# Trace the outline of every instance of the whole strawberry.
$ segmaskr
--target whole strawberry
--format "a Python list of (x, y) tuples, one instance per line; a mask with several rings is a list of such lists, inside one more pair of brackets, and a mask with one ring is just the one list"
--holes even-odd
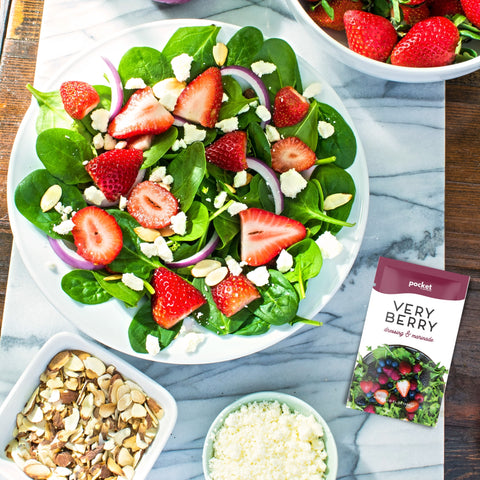
[(464, 14), (463, 9), (460, 0), (434, 0), (429, 7), (430, 9), (431, 16), (443, 16), (459, 14)]
[(345, 29), (349, 47), (353, 51), (369, 58), (383, 62), (387, 60), (397, 41), (397, 34), (392, 24), (384, 17), (367, 12), (350, 10), (344, 13), (344, 17)]
[(461, 5), (465, 13), (465, 15), (470, 22), (477, 27), (480, 28), (480, 2), (477, 0), (461, 0)]
[(400, 4), (400, 9), (402, 13), (403, 18), (403, 22), (405, 25), (412, 26), (417, 23), (431, 16), (429, 8), (426, 3), (424, 3), (417, 6), (412, 7), (412, 6)]
[(333, 12), (333, 19), (320, 3), (313, 9), (308, 9), (307, 13), (317, 25), (339, 31), (343, 31), (345, 29), (343, 17), (345, 12), (349, 10), (361, 10), (363, 6), (362, 1), (358, 0), (335, 0), (328, 2)]
[(66, 81), (61, 84), (59, 91), (65, 111), (74, 119), (81, 120), (99, 104), (100, 100), (99, 94), (97, 92), (90, 84), (82, 81)]
[(412, 67), (431, 67), (444, 66), (453, 63), (455, 56), (455, 51), (460, 38), (457, 28), (450, 20), (444, 17), (437, 16), (431, 17), (414, 25), (400, 42), (394, 48), (391, 55), (391, 63), (394, 65)]

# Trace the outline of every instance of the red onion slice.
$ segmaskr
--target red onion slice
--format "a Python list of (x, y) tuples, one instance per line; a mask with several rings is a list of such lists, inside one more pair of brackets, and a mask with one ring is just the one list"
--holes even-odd
[(176, 115), (173, 115), (174, 119), (174, 121), (173, 125), (176, 126), (182, 127), (183, 126), (187, 123), (188, 123), (186, 119), (183, 118)]
[(86, 270), (96, 270), (104, 268), (104, 265), (97, 265), (90, 262), (82, 257), (72, 249), (69, 245), (74, 245), (69, 242), (62, 240), (47, 237), (50, 245), (59, 258), (64, 262), (70, 266), (74, 268)]
[(248, 168), (254, 170), (262, 176), (267, 183), (270, 188), (272, 192), (273, 197), (275, 206), (275, 213), (279, 214), (283, 211), (284, 205), (284, 198), (281, 189), (280, 182), (275, 172), (268, 166), (263, 162), (255, 158), (251, 157), (247, 157), (247, 164)]
[(124, 95), (123, 94), (123, 88), (121, 80), (117, 70), (110, 60), (106, 57), (102, 57), (102, 58), (111, 72), (107, 76), (110, 84), (111, 90), (111, 96), (110, 119), (116, 116), (121, 109), (123, 104)]
[[(236, 76), (241, 79), (245, 81), (252, 87), (256, 94), (259, 100), (260, 104), (264, 105), (271, 112), (271, 105), (267, 89), (262, 81), (259, 76), (254, 73), (250, 70), (244, 67), (235, 65), (221, 68), (221, 74), (224, 75)], [(262, 121), (261, 124), (262, 128), (265, 128), (265, 125), (270, 121)]]
[(215, 231), (210, 239), (202, 249), (198, 252), (191, 256), (181, 260), (172, 262), (166, 262), (166, 265), (170, 267), (177, 268), (187, 267), (195, 264), (211, 255), (215, 249), (218, 244), (219, 240), (219, 235)]

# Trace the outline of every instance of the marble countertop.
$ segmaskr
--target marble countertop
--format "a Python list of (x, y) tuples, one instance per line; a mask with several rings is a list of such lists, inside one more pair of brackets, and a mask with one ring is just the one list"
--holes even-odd
[[(370, 180), (370, 211), (365, 237), (357, 259), (343, 286), (317, 317), (325, 325), (320, 328), (306, 326), (279, 344), (247, 357), (216, 364), (184, 366), (154, 363), (120, 354), (169, 390), (178, 402), (178, 422), (171, 437), (148, 478), (166, 478), (181, 480), (202, 479), (201, 454), (204, 437), (211, 422), (220, 410), (238, 397), (258, 390), (274, 390), (296, 395), (316, 408), (329, 424), (336, 439), (339, 456), (338, 479), (394, 480), (406, 478), (443, 479), (443, 414), (437, 428), (429, 428), (350, 410), (345, 407), (347, 391), (355, 360), (377, 262), (380, 255), (442, 268), (444, 263), (444, 83), (414, 85), (382, 81), (355, 71), (322, 53), (293, 19), (284, 0), (195, 0), (185, 5), (165, 6), (146, 0), (86, 0), (79, 2), (64, 0), (46, 0), (37, 65), (36, 86), (44, 85), (62, 62), (125, 28), (156, 20), (175, 18), (201, 18), (259, 27), (265, 35), (284, 38), (313, 66), (341, 97), (353, 120), (366, 154)], [(0, 401), (6, 396), (33, 354), (56, 332), (76, 330), (46, 299), (32, 280), (14, 247), (12, 256), (0, 346), (0, 365), (9, 367), (0, 369)]]

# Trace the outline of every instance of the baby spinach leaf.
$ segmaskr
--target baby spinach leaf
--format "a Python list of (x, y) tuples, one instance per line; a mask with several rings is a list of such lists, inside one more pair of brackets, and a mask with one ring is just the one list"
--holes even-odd
[(224, 119), (233, 117), (239, 113), (243, 108), (255, 100), (255, 98), (246, 98), (243, 94), (240, 84), (233, 78), (229, 76), (223, 76), (222, 81), (224, 93), (228, 96), (228, 100), (222, 104), (219, 114), (219, 121)]
[(150, 302), (144, 304), (140, 307), (129, 325), (128, 334), (130, 344), (133, 350), (139, 353), (148, 353), (146, 349), (146, 340), (148, 335), (152, 335), (158, 338), (161, 350), (167, 347), (177, 335), (183, 322), (179, 322), (170, 329), (165, 329), (156, 323), (152, 316)]
[(336, 165), (345, 169), (352, 165), (356, 156), (357, 146), (355, 136), (351, 128), (340, 114), (332, 107), (326, 104), (314, 101), (318, 106), (318, 119), (334, 125), (335, 132), (331, 137), (324, 139), (320, 137), (316, 151), (317, 158), (324, 158), (332, 156), (336, 157)]
[(258, 317), (254, 317), (238, 330), (234, 333), (237, 335), (251, 336), (256, 335), (260, 335), (266, 333), (270, 328), (271, 324), (262, 319)]
[(150, 47), (133, 47), (126, 52), (121, 59), (118, 68), (118, 72), (124, 85), (130, 78), (142, 78), (146, 85), (152, 86), (161, 80), (166, 78), (173, 77), (173, 71), (171, 67), (169, 59), (166, 58), (162, 52)]
[(69, 130), (61, 128), (54, 128), (43, 131), (38, 135), (36, 145), (36, 151), (39, 158), (49, 172), (54, 176), (66, 183), (72, 185), (91, 181), (91, 178), (85, 169), (84, 162), (91, 160), (94, 156), (92, 148), (87, 140), (79, 133)]
[[(274, 325), (282, 325), (291, 321), (295, 316), (298, 308), (299, 298), (294, 288), (284, 275), (277, 270), (269, 269), (270, 277), (267, 287), (259, 287), (259, 291), (262, 297), (263, 302), (251, 311), (254, 316)], [(248, 310), (252, 307), (246, 306)]]
[(62, 187), (62, 196), (60, 201), (65, 205), (72, 206), (73, 210), (79, 210), (87, 205), (79, 190), (75, 187), (67, 185), (51, 175), (47, 170), (40, 169), (32, 172), (19, 183), (16, 188), (14, 198), (15, 204), (18, 210), (24, 217), (50, 237), (59, 239), (66, 237), (55, 232), (51, 228), (61, 222), (61, 216), (54, 208), (44, 213), (40, 207), (40, 200), (48, 188), (53, 185), (57, 184)]
[(143, 291), (136, 291), (132, 289), (127, 286), (121, 281), (106, 281), (105, 278), (107, 276), (96, 271), (93, 271), (93, 274), (98, 283), (102, 288), (104, 290), (112, 296), (124, 302), (128, 306), (132, 307), (136, 306), (138, 302), (145, 292)]
[(94, 275), (93, 271), (87, 270), (73, 270), (62, 277), (61, 286), (64, 292), (68, 294), (72, 299), (81, 303), (90, 305), (101, 304), (113, 297), (99, 285)]
[(71, 128), (74, 122), (72, 118), (65, 112), (59, 91), (45, 92), (41, 92), (33, 87), (32, 85), (28, 84), (27, 88), (32, 94), (37, 101), (40, 110), (36, 120), (36, 133), (39, 134), (43, 131), (52, 128)]
[(213, 54), (213, 48), (216, 43), (216, 38), (221, 27), (214, 25), (205, 26), (182, 27), (177, 30), (168, 41), (162, 52), (169, 62), (181, 52), (190, 55), (193, 59), (190, 75), (190, 80), (196, 76), (207, 67), (215, 65)]
[(209, 226), (209, 213), (207, 208), (201, 203), (197, 201), (194, 201), (186, 213), (187, 216), (186, 235), (174, 235), (168, 238), (173, 241), (181, 241), (183, 242), (196, 240), (204, 236)]
[(319, 274), (322, 267), (323, 261), (321, 251), (317, 244), (311, 238), (307, 238), (286, 249), (294, 258), (294, 268), (284, 274), (286, 279), (290, 281), (293, 284), (298, 284), (298, 290), (300, 298), (305, 298), (306, 282), (308, 279), (313, 278)]
[(172, 161), (167, 168), (169, 174), (173, 176), (174, 180), (172, 187), (172, 193), (179, 201), (182, 210), (187, 211), (190, 207), (195, 197), (204, 177), (206, 170), (206, 162), (204, 145), (200, 142), (195, 142), (184, 150), (177, 156)]
[(218, 335), (224, 335), (233, 333), (239, 329), (246, 321), (250, 314), (247, 309), (243, 309), (239, 312), (231, 317), (225, 316), (217, 307), (213, 299), (210, 288), (206, 286), (204, 278), (195, 278), (193, 281), (193, 286), (195, 287), (203, 294), (207, 301), (208, 302), (191, 314), (195, 319), (195, 320), (208, 329), (214, 332)]
[(237, 31), (230, 39), (227, 44), (228, 54), (226, 65), (237, 65), (249, 68), (255, 57), (263, 45), (263, 33), (258, 29), (251, 26), (246, 26)]
[(156, 164), (165, 154), (171, 147), (177, 138), (178, 134), (177, 128), (172, 127), (163, 133), (155, 136), (152, 144), (150, 148), (144, 152), (144, 160), (141, 168), (147, 168), (152, 166)]
[(262, 60), (266, 62), (273, 63), (277, 68), (273, 73), (262, 76), (262, 80), (268, 90), (271, 101), (273, 101), (275, 96), (279, 89), (285, 86), (293, 86), (297, 91), (302, 92), (301, 78), (297, 60), (295, 53), (288, 43), (281, 39), (275, 38), (271, 38), (266, 40), (256, 58), (256, 60)]
[(313, 102), (310, 106), (307, 114), (302, 121), (292, 126), (279, 128), (277, 128), (283, 138), (296, 136), (306, 144), (315, 152), (319, 138), (318, 131), (318, 106), (317, 102)]
[(254, 157), (263, 161), (269, 166), (271, 166), (271, 154), (270, 145), (267, 139), (264, 131), (258, 122), (253, 122), (248, 125), (247, 130), (248, 139), (250, 143), (250, 147), (253, 153)]
[[(339, 167), (334, 164), (328, 164), (326, 165), (319, 165), (312, 174), (311, 179), (320, 182), (322, 191), (325, 197), (335, 193), (348, 193), (352, 194), (352, 199), (347, 203), (335, 209), (328, 212), (330, 218), (334, 218), (341, 221), (347, 221), (352, 207), (356, 192), (355, 184), (352, 178), (348, 172)], [(329, 224), (325, 226), (327, 230), (336, 233), (341, 230), (342, 225)]]
[(240, 227), (239, 223), (238, 216), (231, 216), (228, 212), (224, 212), (213, 219), (213, 224), (216, 231), (220, 238), (221, 245), (220, 243), (219, 249), (228, 245), (238, 233), (240, 231)]

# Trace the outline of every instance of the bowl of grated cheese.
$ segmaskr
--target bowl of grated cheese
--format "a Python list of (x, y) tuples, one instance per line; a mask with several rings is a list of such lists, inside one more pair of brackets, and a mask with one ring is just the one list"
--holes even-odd
[(221, 411), (212, 424), (206, 436), (203, 451), (203, 467), (205, 480), (262, 480), (266, 478), (280, 478), (300, 480), (336, 480), (338, 461), (335, 440), (327, 424), (317, 411), (308, 404), (296, 397), (284, 393), (267, 391), (254, 393), (243, 397), (234, 402)]

